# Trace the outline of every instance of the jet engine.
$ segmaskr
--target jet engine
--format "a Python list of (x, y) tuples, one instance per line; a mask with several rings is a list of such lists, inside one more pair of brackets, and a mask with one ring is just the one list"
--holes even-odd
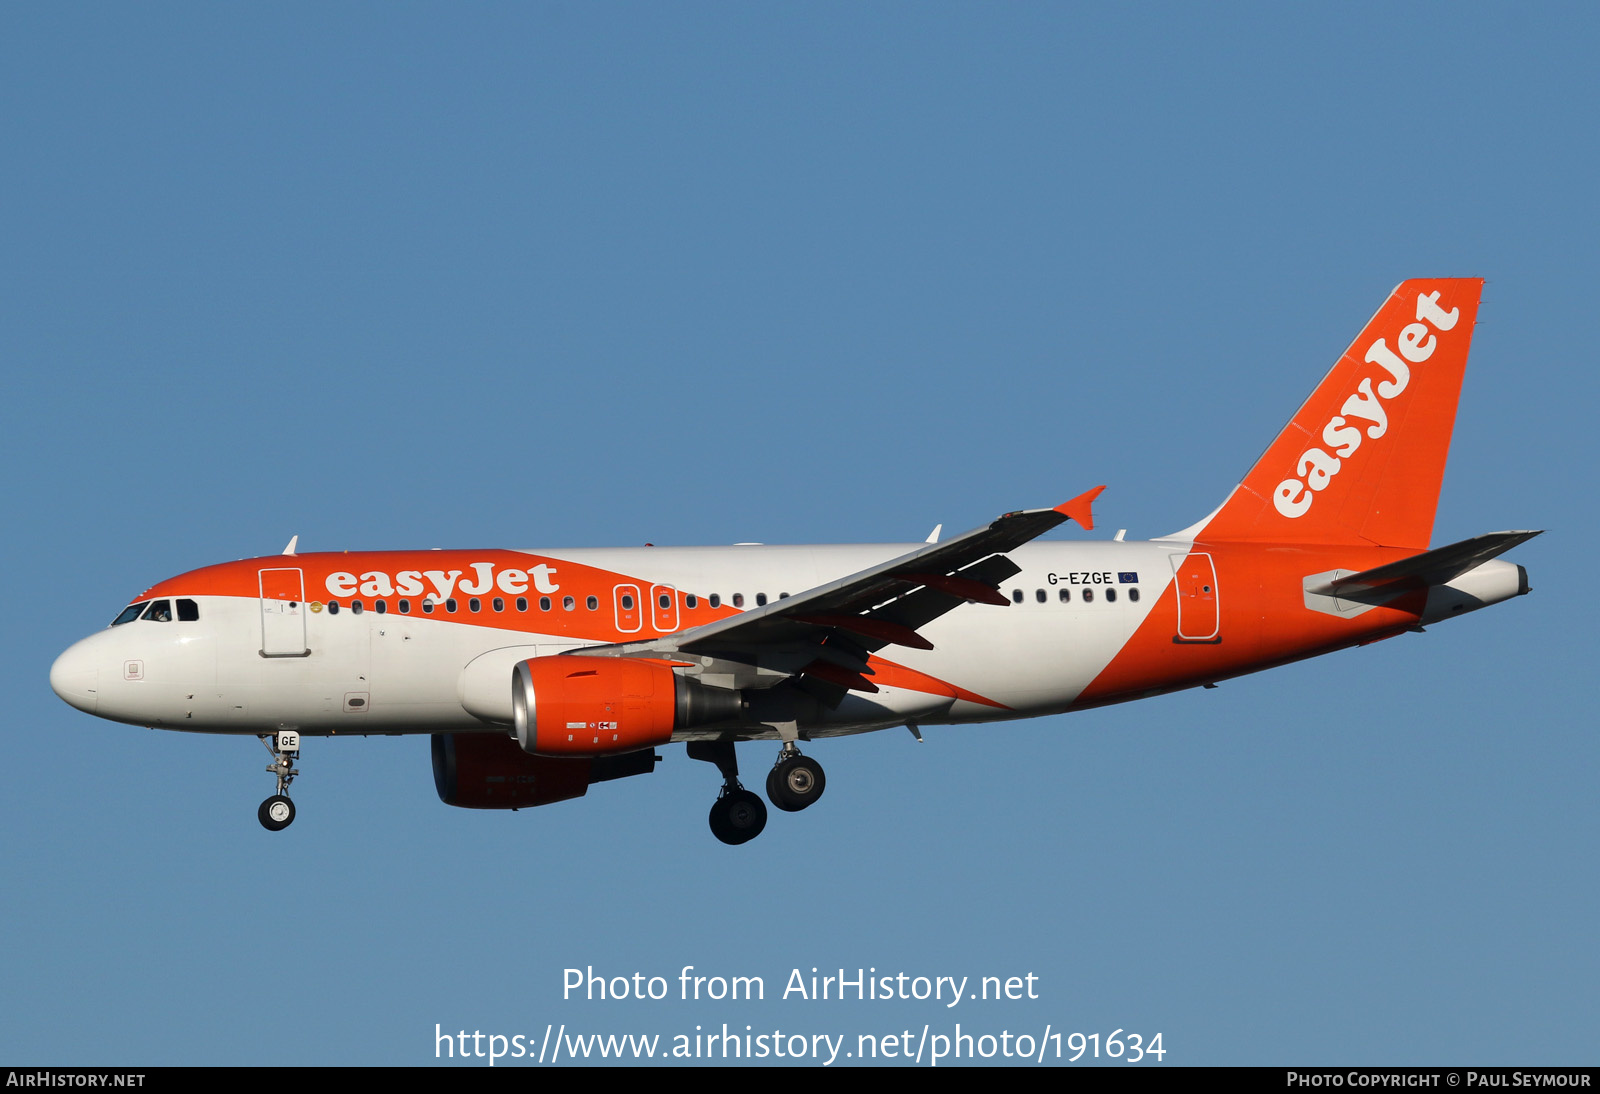
[(670, 741), (674, 731), (737, 719), (744, 705), (739, 691), (710, 687), (675, 673), (669, 663), (652, 660), (574, 655), (560, 655), (523, 660), (514, 669), (512, 698), (516, 741), (526, 753), (548, 757), (597, 757), (637, 751)]

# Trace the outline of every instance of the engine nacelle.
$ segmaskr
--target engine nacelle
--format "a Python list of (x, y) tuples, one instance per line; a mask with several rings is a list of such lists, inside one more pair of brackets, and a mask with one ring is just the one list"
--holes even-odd
[(675, 729), (683, 729), (738, 718), (744, 705), (738, 691), (708, 687), (674, 672), (669, 664), (651, 660), (575, 655), (536, 657), (519, 663), (513, 674), (513, 712), (517, 742), (526, 753), (552, 757), (592, 757), (631, 752), (669, 742)]
[(436, 790), (443, 803), (466, 808), (493, 809), (516, 809), (541, 805), (584, 796), (591, 784), (653, 771), (656, 756), (649, 750), (593, 759), (581, 758), (565, 759), (528, 755), (509, 737), (494, 733), (474, 734), (437, 734), (432, 737), (432, 759)]

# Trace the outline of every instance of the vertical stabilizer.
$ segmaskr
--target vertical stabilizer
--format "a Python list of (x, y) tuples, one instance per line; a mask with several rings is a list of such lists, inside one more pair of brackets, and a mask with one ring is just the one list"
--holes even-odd
[(1482, 279), (1417, 279), (1399, 285), (1214, 516), (1197, 533), (1202, 540), (1361, 544), (1420, 549), (1428, 547), (1482, 285)]

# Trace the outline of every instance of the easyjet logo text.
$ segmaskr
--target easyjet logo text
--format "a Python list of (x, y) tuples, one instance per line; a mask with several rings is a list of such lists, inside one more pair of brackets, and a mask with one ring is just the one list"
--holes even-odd
[(527, 569), (496, 569), (493, 563), (482, 562), (470, 564), (471, 575), (461, 569), (425, 571), (403, 570), (391, 577), (387, 572), (373, 571), (357, 575), (348, 571), (329, 574), (324, 584), (330, 596), (349, 597), (357, 595), (378, 597), (428, 595), (439, 602), (448, 599), (457, 591), (468, 596), (479, 596), (497, 589), (507, 594), (518, 595), (527, 593), (530, 583), (539, 593), (553, 593), (560, 588), (552, 579), (557, 570), (544, 563)]
[(1335, 416), (1326, 423), (1320, 436), (1324, 447), (1309, 447), (1296, 460), (1296, 477), (1283, 479), (1273, 492), (1276, 511), (1289, 518), (1298, 518), (1310, 511), (1317, 493), (1326, 489), (1345, 461), (1361, 447), (1365, 439), (1378, 440), (1388, 431), (1388, 416), (1384, 403), (1399, 396), (1409, 386), (1410, 366), (1425, 363), (1437, 349), (1436, 331), (1449, 332), (1459, 321), (1459, 308), (1444, 311), (1438, 304), (1440, 293), (1436, 291), (1418, 295), (1415, 312), (1416, 322), (1403, 326), (1397, 338), (1394, 350), (1381, 337), (1367, 349), (1364, 360), (1383, 369), (1389, 376), (1374, 384), (1374, 376), (1363, 378)]

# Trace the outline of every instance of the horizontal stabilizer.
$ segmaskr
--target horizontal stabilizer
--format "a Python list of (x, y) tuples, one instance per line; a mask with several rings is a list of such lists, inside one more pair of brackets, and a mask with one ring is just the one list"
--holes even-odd
[(1369, 590), (1386, 589), (1401, 584), (1412, 587), (1428, 587), (1446, 584), (1463, 574), (1540, 534), (1542, 529), (1488, 533), (1364, 571), (1335, 578), (1306, 589), (1307, 594), (1331, 595), (1349, 599)]

